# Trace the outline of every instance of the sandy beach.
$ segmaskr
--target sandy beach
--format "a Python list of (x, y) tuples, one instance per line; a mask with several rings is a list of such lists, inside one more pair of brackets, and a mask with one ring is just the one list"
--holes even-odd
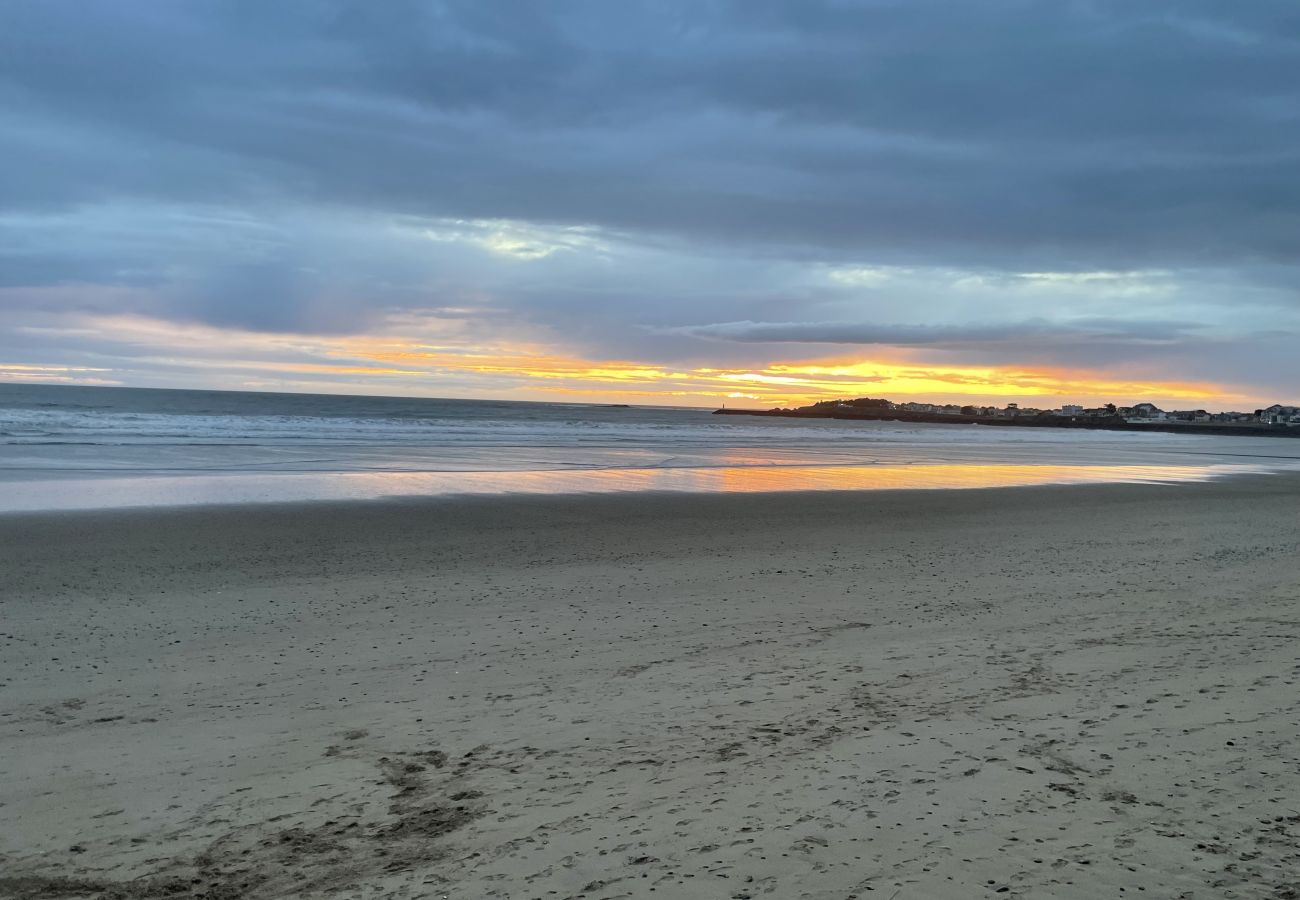
[(0, 516), (0, 896), (22, 898), (288, 897), (443, 898), (835, 898), (1300, 898), (1300, 477), (1280, 475), (1203, 483), (780, 495), (541, 497)]

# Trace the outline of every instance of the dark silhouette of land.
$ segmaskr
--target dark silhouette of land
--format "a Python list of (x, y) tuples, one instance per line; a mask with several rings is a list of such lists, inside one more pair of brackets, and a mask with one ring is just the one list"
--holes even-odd
[(863, 421), (891, 421), (942, 424), (969, 424), (999, 427), (1044, 427), (1123, 431), (1300, 438), (1300, 427), (1275, 424), (1232, 422), (1223, 423), (1170, 421), (1156, 422), (1131, 422), (1117, 412), (1109, 415), (1068, 415), (1045, 412), (1031, 414), (1003, 415), (921, 412), (898, 408), (887, 401), (863, 402), (870, 398), (854, 401), (826, 401), (811, 406), (796, 408), (757, 409), (723, 408), (714, 411), (714, 415), (738, 415), (772, 417), (852, 420)]

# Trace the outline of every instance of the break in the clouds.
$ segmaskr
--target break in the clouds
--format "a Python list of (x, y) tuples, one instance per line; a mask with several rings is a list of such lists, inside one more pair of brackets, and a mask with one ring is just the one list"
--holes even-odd
[[(880, 357), (922, 366), (1069, 367), (1105, 378), (1221, 384), (1225, 395), (1296, 400), (1300, 293), (1300, 12), (1290, 0), (1148, 2), (991, 0), (738, 0), (708, 3), (289, 0), (279, 3), (13, 0), (0, 9), (0, 365), (96, 372), (127, 382), (303, 387), (276, 374), (318, 340), (399, 339), (466, 354), (491, 348), (629, 366), (754, 368), (825, 357)], [(222, 353), (168, 353), (168, 330), (205, 329), (215, 349), (243, 334), (283, 336), (256, 374)], [(434, 394), (515, 389), (501, 375), (448, 367), (399, 387)]]

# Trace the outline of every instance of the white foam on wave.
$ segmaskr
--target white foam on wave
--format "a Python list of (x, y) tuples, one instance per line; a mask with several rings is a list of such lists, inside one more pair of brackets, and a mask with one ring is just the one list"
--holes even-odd
[(1033, 428), (994, 428), (982, 426), (876, 422), (815, 421), (715, 417), (697, 411), (681, 412), (677, 421), (608, 421), (559, 413), (549, 420), (435, 417), (409, 418), (269, 415), (189, 415), (56, 410), (0, 409), (0, 444), (39, 444), (168, 445), (172, 444), (243, 445), (314, 443), (430, 442), (499, 444), (534, 443), (651, 443), (779, 445), (890, 443), (1072, 444), (1120, 441), (1129, 445), (1195, 440), (1198, 436)]

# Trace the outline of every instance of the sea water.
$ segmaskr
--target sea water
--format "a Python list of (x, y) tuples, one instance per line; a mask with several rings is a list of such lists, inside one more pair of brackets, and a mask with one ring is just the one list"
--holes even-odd
[(371, 498), (449, 494), (641, 491), (753, 491), (976, 487), (1106, 481), (1176, 481), (1300, 467), (1300, 442), (1283, 439), (1063, 429), (717, 416), (707, 409), (441, 399), (0, 384), (0, 511)]

